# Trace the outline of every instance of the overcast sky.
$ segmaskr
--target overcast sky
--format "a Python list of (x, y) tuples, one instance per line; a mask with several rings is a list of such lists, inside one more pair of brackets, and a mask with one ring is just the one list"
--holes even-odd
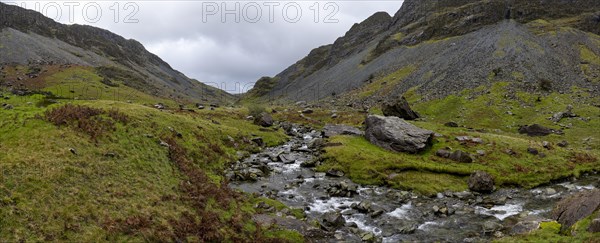
[(3, 2), (16, 4), (42, 12), (46, 16), (67, 24), (73, 23), (93, 25), (139, 41), (150, 51), (158, 55), (176, 69), (191, 77), (233, 93), (244, 91), (260, 77), (275, 75), (308, 54), (310, 50), (319, 46), (332, 43), (338, 37), (342, 36), (354, 24), (362, 21), (377, 11), (385, 11), (392, 15), (400, 8), (402, 1), (272, 1), (268, 2), (252, 1), (217, 1), (211, 2), (189, 1), (144, 1), (140, 2), (114, 1), (72, 1), (64, 2), (56, 1), (2, 0)]

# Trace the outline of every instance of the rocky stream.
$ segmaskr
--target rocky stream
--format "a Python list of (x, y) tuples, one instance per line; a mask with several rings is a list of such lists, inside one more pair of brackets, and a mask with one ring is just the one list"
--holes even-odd
[[(277, 221), (277, 224), (296, 229), (310, 241), (327, 242), (358, 242), (362, 241), (379, 242), (400, 242), (404, 241), (433, 242), (486, 242), (502, 236), (525, 233), (538, 228), (541, 221), (550, 221), (550, 213), (554, 205), (563, 197), (583, 190), (590, 190), (597, 187), (600, 177), (593, 173), (576, 180), (569, 180), (532, 189), (504, 188), (497, 190), (490, 194), (481, 194), (468, 191), (439, 193), (434, 197), (428, 197), (411, 192), (375, 186), (363, 186), (353, 183), (339, 171), (315, 172), (314, 168), (318, 163), (319, 146), (323, 144), (322, 133), (306, 127), (291, 125), (286, 131), (293, 138), (284, 145), (265, 149), (236, 163), (228, 173), (233, 182), (229, 185), (244, 192), (253, 193), (278, 200), (290, 207), (304, 210), (307, 221), (295, 220), (288, 210), (278, 212), (270, 207), (272, 212), (288, 220), (276, 220), (265, 215), (266, 219)], [(267, 209), (268, 205), (255, 205)]]

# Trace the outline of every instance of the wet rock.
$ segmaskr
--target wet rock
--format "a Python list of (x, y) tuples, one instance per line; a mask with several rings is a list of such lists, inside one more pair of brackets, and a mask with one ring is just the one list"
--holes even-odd
[(448, 158), (454, 161), (464, 163), (472, 163), (473, 161), (472, 157), (467, 153), (460, 150), (456, 150), (458, 151), (455, 151), (451, 154), (450, 154)]
[(502, 230), (503, 226), (499, 223), (495, 221), (487, 221), (482, 225), (483, 229), (483, 232), (486, 233), (491, 233)]
[(279, 154), (278, 157), (279, 161), (285, 164), (290, 164), (295, 163), (295, 157), (289, 154)]
[(419, 114), (411, 109), (408, 103), (405, 98), (406, 97), (401, 97), (396, 99), (390, 102), (385, 102), (382, 106), (382, 111), (385, 116), (393, 116), (401, 118), (407, 120), (414, 120), (418, 118), (419, 118)]
[(337, 125), (327, 124), (323, 129), (322, 133), (323, 137), (327, 138), (339, 135), (346, 135), (361, 136), (365, 133), (363, 132), (357, 128), (351, 126), (343, 125)]
[(594, 190), (583, 191), (570, 196), (559, 201), (555, 207), (552, 212), (552, 218), (558, 221), (562, 225), (561, 230), (566, 230), (578, 221), (592, 214), (596, 210), (600, 209), (600, 189), (592, 189)]
[(274, 122), (274, 121), (272, 117), (269, 113), (264, 112), (254, 119), (254, 124), (264, 127), (269, 127), (273, 126)]
[(364, 232), (360, 234), (360, 237), (362, 241), (367, 242), (374, 242), (376, 238), (375, 239), (375, 235), (371, 232)]
[(545, 190), (545, 194), (548, 195), (553, 195), (557, 193), (558, 192), (554, 189), (552, 188), (548, 188)]
[(326, 175), (332, 177), (342, 177), (344, 176), (344, 172), (336, 169), (330, 169), (326, 171)]
[(372, 211), (372, 203), (368, 201), (363, 201), (358, 204), (355, 204), (351, 206), (354, 210), (355, 209), (361, 213), (367, 213)]
[(519, 128), (519, 133), (523, 134), (527, 134), (529, 136), (546, 136), (552, 133), (554, 131), (553, 130), (546, 127), (544, 127), (538, 124), (534, 124), (529, 126), (526, 125)]
[(444, 124), (444, 125), (448, 127), (452, 127), (454, 128), (458, 127), (458, 124), (454, 122), (448, 122)]
[(338, 212), (328, 212), (323, 215), (323, 218), (321, 222), (321, 227), (326, 230), (329, 231), (334, 231), (338, 228), (343, 227), (346, 223), (346, 222), (343, 216)]
[(481, 171), (474, 171), (470, 176), (468, 182), (468, 186), (471, 191), (485, 193), (489, 193), (493, 191), (494, 187), (494, 180), (492, 176), (485, 172)]
[(349, 183), (345, 181), (341, 181), (341, 182), (329, 185), (326, 189), (326, 191), (330, 196), (341, 197), (350, 197), (357, 194), (357, 187), (355, 184)]
[(527, 152), (534, 155), (538, 155), (539, 153), (539, 151), (537, 149), (533, 148), (529, 148), (528, 147)]
[(521, 221), (523, 222), (519, 222), (513, 226), (510, 230), (510, 234), (513, 235), (520, 235), (527, 234), (536, 230), (539, 229), (540, 225), (540, 221)]
[(317, 138), (312, 140), (307, 145), (309, 149), (320, 149), (325, 144), (325, 140), (321, 138)]
[(286, 122), (282, 122), (280, 125), (280, 126), (284, 131), (287, 134), (285, 135), (294, 136), (295, 134), (294, 127), (292, 123)]
[(306, 168), (311, 168), (316, 167), (319, 161), (316, 159), (312, 159), (302, 162), (300, 166)]
[(469, 192), (470, 191), (466, 191), (462, 192), (457, 192), (453, 193), (453, 196), (460, 199), (466, 199), (473, 198), (473, 193)]
[(365, 137), (372, 143), (383, 148), (394, 151), (412, 153), (417, 153), (423, 151), (432, 144), (434, 132), (417, 127), (397, 117), (386, 117), (374, 115), (370, 115), (366, 120), (367, 130), (366, 128)]

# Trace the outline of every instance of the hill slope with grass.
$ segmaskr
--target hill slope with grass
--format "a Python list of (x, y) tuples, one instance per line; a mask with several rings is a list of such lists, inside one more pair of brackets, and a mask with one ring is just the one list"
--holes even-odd
[[(259, 135), (267, 145), (272, 146), (286, 141), (286, 135), (275, 129), (263, 129), (245, 120), (247, 113), (246, 109), (222, 108), (192, 111), (175, 109), (161, 110), (138, 104), (109, 100), (64, 100), (48, 105), (46, 94), (15, 95), (4, 89), (0, 93), (4, 104), (10, 104), (10, 108), (0, 110), (0, 151), (0, 201), (0, 239), (13, 242), (46, 241), (80, 242), (118, 241), (203, 242), (257, 242), (286, 240), (297, 241), (303, 238), (296, 232), (282, 231), (276, 228), (262, 228), (251, 219), (252, 215), (263, 212), (253, 206), (259, 201), (274, 202), (233, 191), (226, 186), (223, 172), (229, 164), (250, 151), (255, 151), (260, 148), (250, 140)], [(286, 207), (277, 204), (279, 209)]]
[[(551, 83), (550, 89), (563, 92), (573, 86), (590, 89), (597, 96), (599, 92), (598, 87), (600, 75), (600, 36), (600, 2), (585, 0), (571, 1), (514, 1), (498, 0), (486, 1), (476, 0), (454, 1), (405, 1), (400, 10), (392, 17), (379, 13), (355, 26), (333, 44), (315, 49), (306, 57), (274, 77), (260, 79), (255, 88), (247, 94), (246, 99), (257, 99), (276, 101), (312, 101), (343, 94), (356, 89), (367, 89), (372, 90), (355, 99), (362, 102), (365, 98), (380, 99), (405, 92), (412, 88), (427, 98), (440, 98), (467, 88), (473, 88), (496, 81), (508, 81), (520, 90), (530, 91), (537, 88), (540, 82)], [(405, 69), (411, 69), (400, 75), (390, 75)], [(380, 81), (389, 76), (388, 80)]]
[[(234, 100), (233, 96), (223, 91), (187, 77), (173, 68), (157, 56), (147, 51), (142, 44), (134, 40), (129, 40), (103, 29), (82, 25), (66, 25), (55, 22), (37, 12), (6, 4), (0, 2), (0, 64), (7, 65), (22, 65), (34, 68), (40, 68), (47, 65), (58, 65), (63, 64), (102, 68), (104, 77), (108, 79), (122, 81), (124, 85), (138, 90), (146, 94), (176, 101), (180, 103), (227, 103)], [(20, 81), (36, 77), (36, 72), (3, 81), (18, 88)]]

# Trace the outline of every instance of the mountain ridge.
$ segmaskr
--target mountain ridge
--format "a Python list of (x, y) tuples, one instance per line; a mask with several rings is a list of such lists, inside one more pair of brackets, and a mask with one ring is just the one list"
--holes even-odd
[[(382, 78), (409, 65), (418, 65), (417, 69), (427, 69), (423, 66), (440, 66), (426, 60), (416, 63), (411, 59), (421, 59), (425, 56), (438, 60), (442, 51), (451, 49), (456, 45), (463, 49), (453, 49), (460, 54), (466, 63), (471, 63), (479, 68), (468, 68), (474, 73), (466, 76), (470, 80), (479, 80), (479, 83), (468, 82), (464, 85), (457, 81), (450, 81), (455, 88), (449, 89), (445, 86), (431, 88), (431, 83), (437, 83), (449, 76), (464, 76), (459, 70), (445, 69), (427, 70), (443, 74), (410, 75), (407, 81), (397, 83), (411, 83), (413, 86), (399, 84), (403, 87), (389, 87), (400, 94), (418, 86), (430, 86), (429, 90), (418, 89), (428, 97), (440, 97), (460, 91), (462, 87), (474, 88), (478, 85), (491, 82), (490, 73), (499, 68), (508, 74), (519, 72), (533, 85), (541, 80), (548, 79), (558, 84), (554, 87), (564, 89), (568, 86), (561, 83), (560, 73), (555, 70), (564, 70), (563, 65), (570, 66), (568, 72), (569, 84), (575, 84), (594, 89), (592, 82), (598, 80), (598, 64), (592, 63), (584, 67), (578, 67), (583, 60), (575, 55), (588, 49), (595, 55), (600, 52), (596, 43), (600, 29), (600, 2), (586, 0), (564, 1), (538, 1), (532, 2), (495, 0), (489, 1), (470, 0), (452, 1), (421, 1), (407, 0), (395, 15), (374, 32), (378, 33), (368, 38), (356, 38), (349, 52), (341, 54), (332, 51), (332, 45), (320, 47), (314, 50), (307, 56), (271, 79), (262, 78), (260, 82), (270, 81), (269, 85), (256, 85), (260, 91), (252, 90), (246, 96), (272, 101), (281, 102), (304, 100), (318, 100), (337, 94), (341, 94), (363, 87), (374, 79)], [(552, 63), (545, 64), (543, 69), (553, 71), (548, 76), (537, 71), (512, 66), (509, 58), (523, 58), (531, 61), (521, 63), (529, 65), (534, 56), (519, 57), (519, 53), (512, 52), (508, 58), (500, 55), (503, 49), (520, 46), (519, 51), (535, 54), (535, 48), (542, 47), (544, 53), (551, 56)], [(500, 40), (510, 42), (509, 38), (495, 38), (498, 43), (487, 43), (488, 49), (480, 51), (489, 55), (475, 60), (468, 54), (470, 49), (476, 48), (478, 35), (473, 33), (501, 32), (506, 28), (515, 30), (519, 37), (508, 33), (517, 39), (519, 43), (499, 43)], [(430, 52), (428, 46), (446, 43), (446, 48), (436, 48), (438, 52)], [(423, 53), (406, 55), (406, 49), (421, 48)], [(344, 36), (335, 41), (356, 35), (356, 25)], [(570, 46), (574, 39), (582, 45)], [(462, 41), (472, 45), (461, 45)], [(562, 44), (560, 40), (570, 40)], [(489, 64), (481, 67), (481, 62)], [(272, 87), (266, 91), (263, 87)], [(512, 77), (508, 81), (516, 81)], [(473, 34), (468, 38), (464, 37)]]
[[(113, 66), (130, 72), (143, 82), (132, 85), (132, 87), (152, 95), (175, 100), (182, 103), (205, 102), (221, 102), (226, 103), (235, 100), (234, 96), (216, 88), (203, 84), (196, 80), (191, 79), (173, 68), (159, 57), (145, 49), (141, 43), (132, 39), (128, 39), (104, 29), (85, 25), (65, 25), (48, 18), (37, 12), (6, 4), (0, 2), (0, 10), (2, 14), (0, 18), (0, 39), (5, 47), (5, 55), (0, 56), (0, 63), (11, 64), (27, 64), (31, 62), (43, 63), (74, 64), (87, 65), (96, 67), (105, 66)], [(21, 39), (15, 40), (14, 36), (19, 36)]]

